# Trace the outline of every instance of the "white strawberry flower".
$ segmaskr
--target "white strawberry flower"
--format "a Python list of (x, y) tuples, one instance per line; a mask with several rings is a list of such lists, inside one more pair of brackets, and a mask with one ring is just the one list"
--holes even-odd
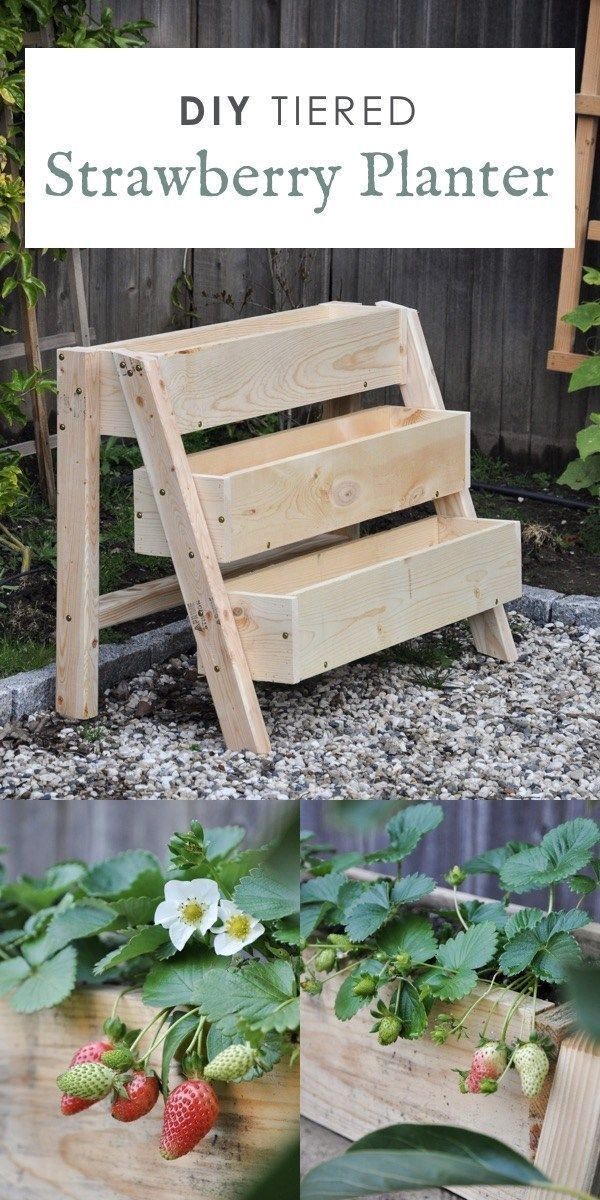
[(264, 930), (264, 926), (255, 918), (245, 913), (232, 902), (227, 900), (221, 900), (218, 911), (218, 915), (222, 921), (222, 925), (215, 928), (216, 935), (214, 945), (215, 954), (223, 956), (235, 954), (260, 937)]
[(217, 883), (205, 878), (188, 881), (171, 880), (166, 883), (164, 891), (165, 898), (157, 907), (154, 917), (154, 922), (168, 929), (171, 941), (177, 950), (182, 950), (195, 931), (204, 934), (214, 925), (218, 915), (220, 894)]

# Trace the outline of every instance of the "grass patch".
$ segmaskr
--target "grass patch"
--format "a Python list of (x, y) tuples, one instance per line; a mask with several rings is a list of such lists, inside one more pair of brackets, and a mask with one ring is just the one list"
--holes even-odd
[(21, 672), (45, 667), (55, 659), (54, 646), (41, 644), (31, 640), (15, 642), (0, 638), (0, 677), (6, 677)]
[(415, 639), (395, 646), (384, 652), (383, 658), (385, 662), (406, 665), (410, 668), (411, 680), (421, 686), (438, 690), (443, 687), (451, 667), (461, 653), (461, 643), (450, 635), (444, 635), (434, 640)]

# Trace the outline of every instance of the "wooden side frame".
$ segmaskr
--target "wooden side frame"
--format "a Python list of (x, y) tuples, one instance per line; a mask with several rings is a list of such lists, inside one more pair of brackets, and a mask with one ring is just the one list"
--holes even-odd
[[(407, 324), (408, 379), (406, 383), (401, 383), (400, 389), (406, 407), (442, 410), (445, 406), (426, 342), (417, 310), (404, 308)], [(508, 663), (516, 662), (518, 656), (504, 607), (499, 606), (470, 618), (469, 623), (477, 651)], [(449, 517), (477, 518), (470, 491), (466, 488), (456, 494), (434, 500), (437, 515)], [(382, 300), (377, 306), (403, 308)]]
[(151, 356), (114, 353), (115, 364), (120, 373), (121, 385), (153, 491), (196, 641), (199, 661), (205, 672), (227, 747), (231, 749), (268, 753), (270, 743), (223, 579), (159, 365), (159, 360)]

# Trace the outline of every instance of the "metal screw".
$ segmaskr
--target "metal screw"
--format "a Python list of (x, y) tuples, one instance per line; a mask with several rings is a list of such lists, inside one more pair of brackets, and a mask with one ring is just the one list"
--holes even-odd
[(142, 518), (142, 514), (143, 515), (141, 511), (139, 511), (135, 513), (137, 518)]
[(495, 605), (498, 605), (499, 601), (499, 600), (497, 597), (494, 602)]
[(440, 497), (439, 496), (439, 490), (436, 490), (435, 495), (436, 498)]
[(217, 664), (214, 668), (214, 670), (217, 674), (220, 670), (220, 668)]
[(64, 359), (64, 355), (63, 353), (59, 353), (58, 357), (60, 361), (63, 361)]
[(194, 552), (190, 551), (189, 551), (188, 555), (190, 559), (193, 559), (194, 557)]
[(121, 361), (119, 365), (121, 369), (125, 369), (126, 365), (126, 363), (123, 359), (123, 361)]
[(60, 424), (59, 427), (60, 430), (63, 431), (64, 431), (66, 427), (65, 424)]
[(368, 387), (368, 381), (364, 381), (363, 385), (365, 389), (366, 388)]
[(71, 622), (72, 618), (71, 615), (66, 615), (66, 620), (67, 622)]
[(142, 372), (142, 368), (141, 364), (136, 364), (136, 368), (135, 366), (136, 371), (141, 373)]
[(284, 640), (287, 640), (289, 638), (289, 634), (287, 632), (283, 632), (282, 636)]
[(221, 515), (218, 518), (219, 523), (224, 523), (225, 521), (225, 517)]
[(271, 543), (269, 540), (266, 547), (267, 549), (271, 547)]
[(163, 496), (166, 494), (165, 489), (161, 488), (158, 493), (162, 496)]
[(199, 422), (198, 423), (198, 428), (202, 428), (203, 424), (203, 422), (201, 421)]
[(81, 395), (82, 393), (82, 389), (81, 387), (77, 387), (75, 391), (76, 396), (77, 395)]
[(133, 374), (133, 370), (132, 369), (128, 369), (127, 372), (127, 374), (130, 378)]
[(324, 668), (327, 668), (328, 664), (328, 663), (326, 660), (324, 663)]

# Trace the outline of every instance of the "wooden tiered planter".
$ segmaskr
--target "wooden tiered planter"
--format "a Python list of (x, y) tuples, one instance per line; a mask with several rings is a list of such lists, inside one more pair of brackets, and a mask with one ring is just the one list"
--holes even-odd
[[(383, 1048), (369, 1031), (373, 1023), (367, 1006), (348, 1022), (340, 1022), (334, 1014), (334, 1002), (341, 980), (340, 976), (317, 997), (302, 995), (303, 1046), (301, 1080), (301, 1111), (304, 1116), (353, 1141), (381, 1127), (402, 1122), (451, 1124), (495, 1136), (537, 1164), (551, 1179), (593, 1193), (600, 1160), (600, 1046), (573, 1031), (572, 1015), (566, 1005), (558, 1006), (545, 1001), (537, 1002), (538, 1028), (554, 1040), (559, 1052), (541, 1095), (531, 1102), (522, 1095), (516, 1071), (510, 1071), (495, 1096), (461, 1095), (453, 1068), (467, 1070), (484, 1021), (489, 1017), (487, 1033), (491, 1039), (498, 1037), (515, 992), (492, 993), (466, 1022), (467, 1038), (450, 1038), (444, 1046), (435, 1045), (427, 1035), (417, 1041), (399, 1040), (392, 1046)], [(514, 1192), (500, 1188), (455, 1188), (451, 1190), (471, 1200), (514, 1200)], [(600, 925), (593, 924), (576, 933), (586, 954), (600, 958)], [(529, 1035), (531, 1001), (525, 1001), (511, 1022), (507, 1038)], [(428, 908), (452, 909), (452, 893), (440, 889), (428, 898)], [(441, 1011), (463, 1015), (472, 1002), (472, 995), (453, 1005), (441, 1004)], [(542, 1192), (527, 1195), (542, 1200)]]
[[(298, 1135), (298, 1073), (282, 1063), (262, 1078), (246, 1084), (217, 1085), (222, 1109), (216, 1126), (194, 1152), (174, 1162), (165, 1162), (158, 1153), (163, 1107), (161, 1098), (150, 1115), (128, 1126), (111, 1119), (107, 1101), (68, 1119), (60, 1113), (56, 1076), (67, 1066), (76, 1047), (97, 1038), (105, 1018), (109, 1015), (115, 995), (111, 988), (81, 990), (59, 1008), (21, 1017), (3, 1002), (0, 1009), (0, 1194), (20, 1200), (197, 1200), (238, 1200), (246, 1194), (249, 1180), (263, 1172), (270, 1158)], [(147, 1007), (127, 996), (118, 1009), (128, 1024), (137, 1028), (148, 1019)]]
[[(99, 628), (184, 602), (196, 638), (199, 669), (205, 673), (228, 747), (267, 752), (269, 741), (253, 681), (293, 683), (462, 618), (469, 618), (477, 650), (511, 663), (517, 655), (502, 605), (521, 593), (518, 523), (477, 520), (469, 492), (469, 414), (445, 411), (416, 313), (398, 305), (332, 304), (96, 347), (58, 352), (58, 519), (57, 710), (73, 718), (96, 714)], [(135, 547), (139, 552), (172, 558), (176, 575), (103, 596), (98, 595), (99, 447), (101, 434), (137, 438), (144, 464), (134, 479)], [(325, 419), (186, 457), (181, 434), (304, 406)], [(433, 500), (438, 516), (358, 540), (359, 523)], [(398, 385), (403, 403), (360, 411), (360, 398), (369, 390)]]

